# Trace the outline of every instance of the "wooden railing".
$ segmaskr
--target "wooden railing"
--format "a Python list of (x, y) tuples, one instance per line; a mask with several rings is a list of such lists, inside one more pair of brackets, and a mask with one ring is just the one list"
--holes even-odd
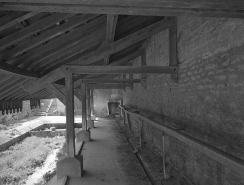
[[(120, 107), (121, 109), (120, 116), (123, 117), (124, 123), (125, 124), (127, 118), (127, 120), (130, 133), (131, 131), (131, 122), (130, 118), (132, 117), (139, 120), (141, 123), (140, 136), (140, 140), (143, 141), (143, 125), (147, 123), (162, 131), (163, 131), (163, 150), (164, 166), (165, 169), (165, 162), (167, 162), (167, 147), (169, 147), (168, 141), (167, 140), (167, 136), (171, 136), (199, 151), (215, 161), (216, 161), (238, 173), (244, 174), (244, 160), (223, 151), (208, 144), (190, 136), (184, 133), (170, 127), (162, 124), (156, 121), (150, 119), (144, 116), (137, 113), (132, 112), (121, 106)], [(168, 175), (164, 173), (165, 177)]]

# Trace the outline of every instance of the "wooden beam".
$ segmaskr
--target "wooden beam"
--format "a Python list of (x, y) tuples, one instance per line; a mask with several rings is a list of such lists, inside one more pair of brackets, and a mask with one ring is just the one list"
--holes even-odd
[(91, 89), (123, 89), (127, 87), (129, 87), (132, 85), (130, 84), (87, 84), (87, 87)]
[(87, 116), (87, 120), (90, 121), (91, 121), (91, 92), (90, 88), (87, 87), (87, 112), (88, 112)]
[(66, 0), (60, 2), (56, 0), (48, 1), (44, 0), (40, 1), (22, 0), (0, 0), (1, 4), (0, 9), (4, 10), (23, 11), (31, 11), (52, 12), (75, 13), (83, 13), (108, 14), (131, 15), (137, 15), (160, 16), (199, 16), (218, 17), (222, 17), (243, 18), (244, 12), (243, 13), (244, 7), (243, 2), (240, 0), (229, 1), (225, 0), (218, 0), (214, 1), (209, 0), (205, 1), (197, 0), (193, 1), (187, 0), (178, 1), (180, 0), (162, 0), (158, 1), (144, 0), (122, 0), (124, 1), (116, 0), (108, 0), (86, 1), (73, 0), (71, 1)]
[[(28, 82), (22, 86), (24, 90), (29, 92), (32, 93), (33, 93), (43, 88), (45, 88), (46, 84), (48, 84), (56, 81), (64, 77), (64, 72), (66, 72), (62, 69), (64, 68), (59, 68), (53, 71), (53, 72), (48, 74), (44, 76), (38, 80), (34, 82)], [(39, 84), (36, 84), (37, 83)]]
[(3, 60), (8, 60), (14, 58), (22, 53), (27, 51), (47, 41), (56, 37), (73, 28), (83, 24), (92, 19), (96, 17), (96, 15), (79, 15), (81, 16), (77, 16), (73, 17), (64, 24), (63, 24), (52, 29), (44, 33), (37, 37), (27, 41), (21, 44), (14, 48), (9, 51), (2, 54), (0, 56)]
[(178, 71), (178, 66), (88, 66), (70, 65), (66, 65), (62, 67), (66, 72), (78, 74), (170, 74), (177, 73)]
[(123, 83), (121, 84), (126, 83), (141, 83), (141, 79), (81, 79), (81, 81), (83, 81), (85, 83), (110, 83), (114, 84), (112, 83), (118, 83), (116, 84), (121, 83)]
[(80, 83), (81, 87), (82, 104), (82, 130), (87, 130), (87, 121), (86, 117), (87, 119), (87, 115), (86, 106), (87, 108), (86, 103), (86, 84), (84, 83)]
[[(72, 14), (61, 14), (57, 13), (47, 17), (21, 30), (14, 33), (0, 40), (0, 50), (2, 50), (12, 45), (13, 45), (22, 40), (29, 37), (30, 36), (53, 25), (58, 22), (70, 17), (74, 15)], [(0, 6), (1, 8), (1, 4)]]
[(106, 57), (110, 55), (128, 47), (134, 44), (144, 40), (149, 37), (169, 28), (172, 24), (173, 23), (171, 18), (167, 18), (165, 19), (157, 22), (144, 28), (125, 37), (119, 40), (105, 46), (97, 51), (93, 55), (88, 58), (82, 58), (74, 62), (71, 63), (73, 64), (77, 64), (81, 63), (84, 65), (89, 65)]
[(57, 98), (65, 105), (66, 105), (66, 101), (65, 103), (66, 98), (65, 94), (64, 94), (53, 84), (51, 83), (46, 85), (46, 89), (51, 93)]
[[(106, 40), (107, 40), (109, 44), (113, 42), (114, 40), (116, 27), (117, 23), (118, 15), (107, 15), (107, 33)], [(103, 60), (105, 61), (105, 65), (108, 65), (109, 63), (110, 56), (108, 56)]]
[(2, 17), (1, 19), (0, 17), (0, 32), (20, 22), (34, 16), (38, 14), (40, 12), (11, 12), (11, 13), (7, 15)]
[(103, 39), (104, 38), (104, 34), (103, 30), (98, 30), (93, 33), (93, 31), (90, 35), (86, 37), (76, 41), (70, 45), (66, 45), (62, 48), (59, 50), (54, 51), (52, 55), (50, 56), (43, 57), (46, 59), (42, 59), (38, 61), (37, 61), (31, 66), (27, 69), (38, 69), (43, 70), (47, 69), (46, 64), (47, 66), (51, 66), (53, 65), (52, 63), (56, 64), (58, 62), (56, 62), (57, 60), (60, 64), (63, 61), (68, 59), (78, 54), (88, 50), (91, 47), (95, 45), (99, 45)]
[(74, 122), (74, 95), (73, 90), (74, 92), (73, 83), (73, 74), (71, 73), (69, 73), (65, 75), (66, 96), (66, 133), (66, 137), (67, 155), (70, 157), (75, 157), (75, 141)]
[(82, 102), (82, 97), (78, 90), (76, 89), (74, 89), (74, 94), (79, 100), (80, 101)]
[[(119, 51), (131, 45), (141, 41), (155, 34), (168, 28), (172, 25), (172, 23), (171, 19), (166, 19), (161, 21), (160, 21), (149, 26), (136, 32), (105, 47), (94, 55), (91, 56), (87, 59), (83, 59), (73, 62), (73, 64), (81, 63), (84, 65), (89, 65), (102, 59), (109, 55), (110, 55)], [(50, 73), (46, 75), (40, 79), (31, 84), (28, 84), (24, 85), (24, 89), (26, 89), (30, 92), (34, 92), (44, 87), (42, 86), (47, 83), (51, 83), (63, 77), (63, 68), (61, 67)]]
[(32, 71), (27, 70), (17, 67), (11, 65), (6, 63), (0, 63), (0, 73), (3, 74), (9, 75), (21, 78), (36, 79), (40, 78), (41, 76), (40, 74)]
[(90, 100), (91, 106), (91, 115), (94, 115), (94, 90), (93, 89), (89, 89), (91, 90), (91, 102)]
[[(170, 58), (169, 62), (169, 66), (178, 66), (178, 52), (177, 41), (178, 43), (177, 38), (177, 19), (175, 16), (174, 20), (174, 24), (169, 28), (169, 54)], [(174, 82), (178, 82), (178, 74), (171, 74), (171, 78)]]

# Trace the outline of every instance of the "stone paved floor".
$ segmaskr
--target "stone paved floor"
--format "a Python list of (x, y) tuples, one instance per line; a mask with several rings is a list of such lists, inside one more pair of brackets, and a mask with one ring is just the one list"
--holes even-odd
[[(100, 118), (95, 124), (95, 128), (91, 130), (91, 135), (92, 141), (85, 143), (82, 150), (83, 159), (84, 175), (80, 178), (69, 178), (65, 185), (126, 185), (149, 185), (151, 184), (148, 178), (135, 155), (129, 145), (124, 135), (119, 128), (115, 120), (109, 119), (104, 119)], [(55, 181), (56, 176), (53, 180), (53, 182)], [(49, 183), (54, 185), (55, 183)]]

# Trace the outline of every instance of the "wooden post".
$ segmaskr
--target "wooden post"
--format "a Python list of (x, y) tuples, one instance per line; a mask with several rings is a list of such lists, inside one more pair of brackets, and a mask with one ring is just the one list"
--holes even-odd
[(85, 83), (81, 83), (81, 87), (82, 103), (82, 130), (87, 130), (87, 121), (86, 117), (87, 119), (86, 104), (86, 85)]
[(75, 142), (74, 123), (74, 96), (73, 77), (73, 73), (67, 73), (65, 76), (66, 95), (66, 134), (67, 153), (68, 156), (70, 157), (74, 157), (75, 155)]
[(90, 121), (91, 121), (91, 103), (90, 96), (91, 98), (90, 93), (91, 92), (89, 88), (87, 88), (87, 112), (88, 112), (87, 116), (87, 120)]
[[(174, 24), (169, 28), (169, 56), (170, 54), (169, 66), (178, 66), (178, 54), (177, 41), (178, 43), (177, 38), (177, 18), (176, 16), (173, 20)], [(178, 82), (178, 74), (171, 74), (171, 79), (175, 81), (176, 82)]]
[[(146, 66), (146, 51), (144, 50), (141, 55), (141, 66)], [(143, 87), (146, 89), (147, 85), (146, 83), (147, 75), (145, 74), (141, 74), (141, 79), (142, 81), (141, 82)]]
[(93, 89), (91, 89), (91, 114), (94, 115), (94, 96)]
[(168, 151), (169, 153), (169, 139), (167, 135), (166, 135), (164, 131), (163, 133), (162, 139), (163, 143), (163, 165), (164, 175), (164, 179), (169, 179), (170, 177), (170, 171), (169, 156)]
[(123, 113), (123, 117), (124, 127), (126, 124), (126, 120), (125, 122), (126, 117), (125, 119), (125, 113), (124, 109), (122, 109)]
[(127, 114), (127, 118), (128, 124), (129, 132), (131, 135), (132, 128), (131, 130), (131, 125), (130, 114)]
[(141, 121), (140, 134), (140, 147), (143, 147), (144, 143), (144, 136), (143, 132), (144, 128), (144, 121), (142, 118), (141, 120), (140, 123)]

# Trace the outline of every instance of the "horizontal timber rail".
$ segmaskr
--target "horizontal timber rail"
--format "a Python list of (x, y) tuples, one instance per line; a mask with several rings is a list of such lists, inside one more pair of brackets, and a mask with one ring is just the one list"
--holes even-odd
[(140, 83), (143, 81), (140, 79), (81, 79), (82, 82), (87, 83), (98, 83), (96, 84), (103, 83), (113, 83), (111, 84), (116, 83), (114, 84), (123, 83), (121, 84), (126, 83)]
[(170, 74), (177, 73), (178, 71), (178, 66), (89, 66), (71, 65), (65, 65), (64, 68), (65, 71), (69, 73), (82, 74)]
[[(167, 126), (155, 121), (148, 118), (139, 114), (131, 112), (125, 109), (124, 107), (120, 106), (122, 112), (124, 116), (123, 115), (124, 122), (125, 124), (125, 115), (129, 115), (129, 117), (133, 117), (138, 119), (139, 120), (143, 120), (144, 124), (146, 122), (151, 125), (163, 131), (165, 134), (175, 138), (188, 145), (204, 154), (210, 158), (216, 161), (238, 173), (244, 173), (244, 160), (232, 155), (225, 152), (208, 144), (190, 136), (175, 129), (173, 129)], [(131, 127), (130, 123), (128, 127)]]

